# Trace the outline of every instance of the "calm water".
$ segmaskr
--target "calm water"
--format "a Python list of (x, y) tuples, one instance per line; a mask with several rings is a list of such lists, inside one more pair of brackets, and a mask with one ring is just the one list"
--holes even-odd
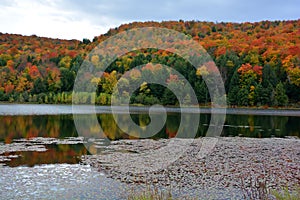
[[(45, 114), (45, 110), (36, 109), (36, 106), (31, 105), (29, 111), (24, 111), (23, 115), (15, 115), (23, 112), (16, 113), (18, 109), (9, 106), (0, 116), (0, 141), (2, 145), (16, 142), (15, 139), (25, 138), (42, 137), (61, 138), (78, 137), (72, 114), (65, 114), (71, 111), (71, 106), (59, 107), (63, 112), (57, 111), (60, 115), (53, 115), (53, 109), (51, 109), (51, 115), (30, 115), (30, 109)], [(278, 137), (295, 136), (300, 137), (300, 116), (299, 111), (291, 112), (292, 117), (285, 113), (286, 116), (278, 116), (271, 112), (266, 114), (274, 114), (266, 116), (264, 112), (256, 114), (228, 114), (223, 128), (222, 136), (231, 136), (254, 137), (260, 138), (269, 137)], [(46, 164), (63, 163), (74, 164), (80, 162), (80, 156), (89, 153), (92, 149), (87, 150), (84, 144), (53, 144), (46, 145), (47, 151), (42, 152), (30, 151), (18, 152), (10, 153), (10, 155), (20, 155), (8, 161), (2, 161), (7, 165), (13, 167), (26, 165), (27, 166), (33, 166), (39, 164)], [(97, 115), (98, 121), (104, 131), (100, 135), (98, 132), (93, 134), (93, 127), (90, 128), (85, 136), (89, 138), (108, 139), (107, 141), (122, 139), (132, 139), (139, 138), (139, 133), (130, 133), (130, 127), (128, 128), (129, 134), (125, 133), (119, 129), (112, 115), (108, 112), (107, 107), (103, 107), (105, 111)], [(181, 117), (180, 113), (174, 112), (169, 112), (167, 116), (167, 120), (165, 125), (161, 131), (152, 137), (154, 139), (175, 137), (180, 123)], [(210, 122), (210, 114), (191, 113), (185, 117), (192, 118), (196, 115), (200, 115), (200, 120), (197, 137), (205, 136), (207, 130)], [(144, 126), (150, 123), (150, 118), (145, 112), (138, 110), (130, 115), (134, 122), (140, 126)], [(125, 123), (130, 117), (121, 113), (117, 117)], [(9, 111), (14, 115), (2, 115), (10, 109), (14, 111)], [(81, 116), (87, 120), (92, 116), (83, 114)], [(183, 137), (192, 137), (188, 131)]]

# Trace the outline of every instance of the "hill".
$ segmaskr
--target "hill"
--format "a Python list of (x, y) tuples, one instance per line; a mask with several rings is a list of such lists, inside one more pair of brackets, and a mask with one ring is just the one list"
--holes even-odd
[[(179, 20), (181, 21), (147, 22), (136, 22), (122, 25), (116, 28), (109, 30), (106, 34), (95, 37), (92, 42), (86, 39), (82, 41), (72, 40), (63, 40), (32, 36), (26, 36), (11, 34), (0, 34), (0, 101), (22, 102), (57, 103), (70, 103), (72, 90), (77, 71), (87, 54), (100, 42), (118, 33), (137, 27), (163, 27), (176, 30), (188, 35), (201, 44), (213, 58), (221, 73), (224, 81), (229, 104), (243, 106), (272, 106), (299, 105), (300, 97), (300, 20), (282, 21), (266, 21), (251, 23), (219, 23)], [(124, 72), (138, 65), (150, 62), (164, 64), (172, 67), (184, 75), (189, 81), (195, 90), (199, 103), (204, 104), (210, 101), (206, 85), (196, 69), (192, 68), (188, 63), (169, 52), (152, 49), (148, 51), (144, 49), (129, 53), (115, 61), (99, 81), (97, 93), (95, 99), (97, 104), (110, 104), (111, 88)], [(178, 100), (167, 89), (157, 85), (146, 84), (136, 91), (131, 99), (131, 103), (149, 104), (162, 102), (164, 104), (177, 104)], [(92, 57), (87, 59), (94, 64), (99, 63), (99, 58)], [(82, 98), (80, 103), (90, 103), (94, 98)], [(169, 81), (179, 84), (177, 79), (170, 74)], [(157, 66), (148, 66), (149, 71), (153, 73)], [(125, 82), (130, 85), (132, 80), (129, 76)]]

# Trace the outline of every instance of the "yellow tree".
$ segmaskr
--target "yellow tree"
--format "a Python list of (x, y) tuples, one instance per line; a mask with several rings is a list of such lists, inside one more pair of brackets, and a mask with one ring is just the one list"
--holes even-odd
[(103, 77), (102, 87), (103, 91), (107, 94), (112, 94), (115, 84), (116, 86), (117, 80), (117, 73), (115, 70), (113, 71), (109, 74), (110, 73), (104, 73), (104, 79)]
[(300, 87), (300, 66), (295, 68), (290, 68), (290, 70), (288, 72), (289, 77), (292, 84), (294, 84), (299, 87)]

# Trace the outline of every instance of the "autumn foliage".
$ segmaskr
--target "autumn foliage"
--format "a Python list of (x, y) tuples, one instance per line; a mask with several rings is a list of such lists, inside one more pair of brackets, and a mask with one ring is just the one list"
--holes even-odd
[[(199, 103), (208, 103), (210, 99), (206, 85), (201, 76), (205, 73), (212, 73), (213, 68), (208, 67), (216, 64), (223, 78), (229, 104), (245, 106), (273, 105), (277, 106), (300, 103), (300, 20), (282, 21), (266, 21), (251, 23), (220, 23), (179, 20), (181, 21), (145, 22), (136, 22), (122, 25), (94, 38), (92, 42), (86, 41), (52, 39), (34, 36), (26, 36), (0, 33), (0, 101), (9, 101), (51, 103), (71, 103), (71, 93), (77, 72), (85, 57), (96, 67), (99, 63), (101, 56), (86, 57), (90, 51), (100, 42), (118, 33), (137, 27), (162, 27), (176, 30), (189, 36), (201, 44), (216, 63), (208, 63), (205, 67), (199, 66), (198, 70), (192, 68), (190, 64), (168, 51), (153, 49), (143, 49), (131, 52), (119, 58), (111, 65), (103, 76), (93, 80), (98, 86), (95, 102), (101, 104), (109, 104), (113, 86), (125, 72), (139, 65), (146, 64), (141, 70), (133, 70), (128, 77), (124, 76), (123, 84), (130, 86), (133, 81), (140, 78), (143, 74), (150, 72), (154, 77), (159, 75), (160, 66), (146, 63), (159, 63), (172, 67), (186, 77), (195, 90)], [(167, 104), (173, 104), (177, 102), (169, 93), (167, 89), (158, 86), (143, 83), (143, 89), (135, 92), (132, 102), (146, 104), (160, 102)], [(170, 74), (165, 83), (178, 82), (178, 76)], [(91, 102), (91, 98), (83, 98), (83, 103)], [(123, 45), (119, 45), (120, 51)]]

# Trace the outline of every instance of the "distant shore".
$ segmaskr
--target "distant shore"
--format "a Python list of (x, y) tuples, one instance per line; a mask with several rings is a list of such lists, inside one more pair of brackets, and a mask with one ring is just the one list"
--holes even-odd
[[(0, 105), (0, 115), (41, 115), (64, 114), (92, 114), (111, 113), (112, 111), (111, 106), (83, 105), (74, 105), (54, 104), (23, 104), (5, 103), (1, 102)], [(219, 108), (199, 107), (201, 108), (193, 107), (165, 107), (165, 111), (172, 113), (197, 113), (208, 114), (212, 113), (219, 114), (246, 115), (263, 115), (286, 116), (300, 116), (300, 108), (270, 108), (266, 109), (262, 108), (223, 108)], [(130, 112), (137, 112), (141, 113), (149, 111), (150, 106), (130, 106)], [(114, 106), (114, 111), (121, 113), (127, 112), (126, 107), (124, 106)], [(152, 111), (157, 112), (163, 112), (164, 110), (160, 108), (157, 108)]]

